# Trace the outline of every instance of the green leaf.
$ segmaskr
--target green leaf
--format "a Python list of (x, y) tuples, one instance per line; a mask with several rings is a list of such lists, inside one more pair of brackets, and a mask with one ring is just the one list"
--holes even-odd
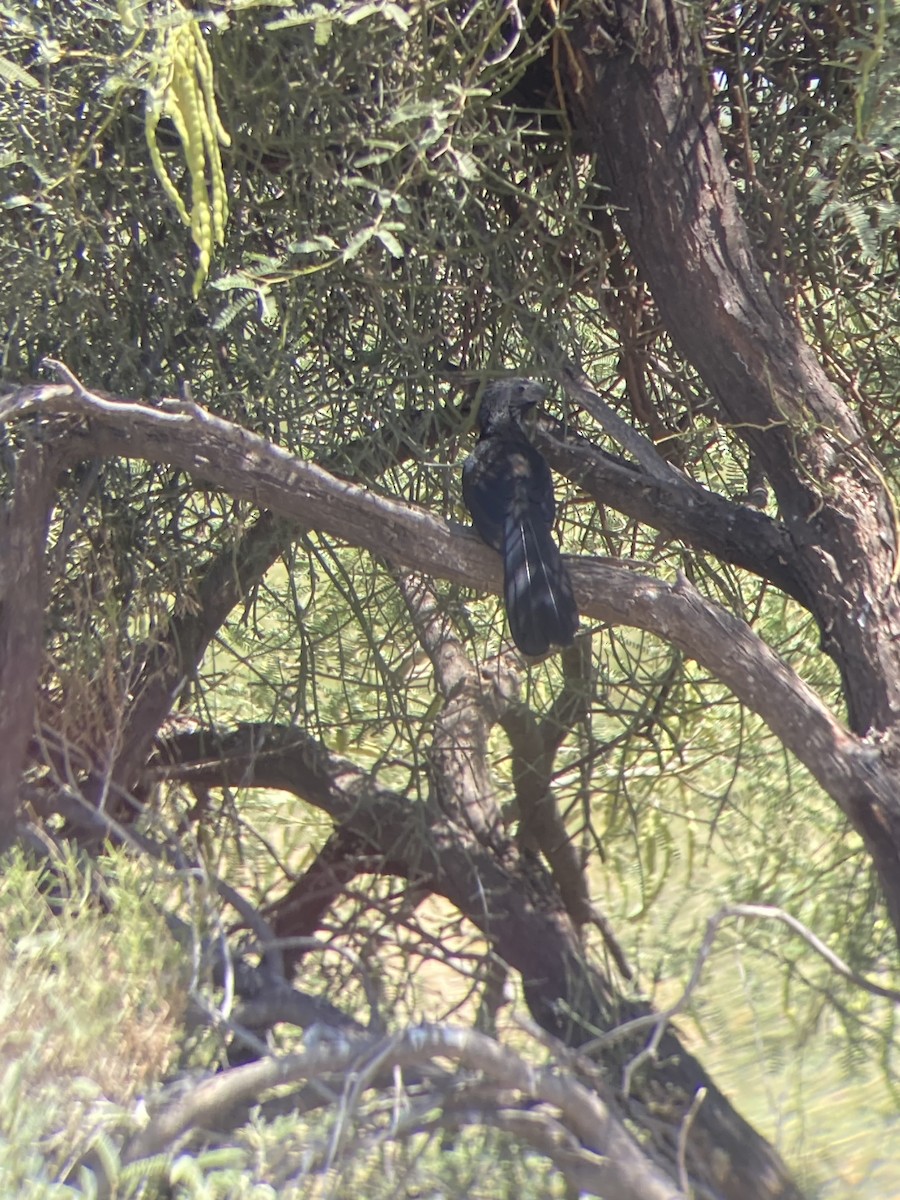
[(352, 26), (357, 24), (375, 14), (379, 12), (379, 7), (376, 3), (368, 2), (360, 5), (343, 16), (343, 20), (347, 25)]
[(315, 22), (314, 29), (314, 41), (316, 46), (323, 47), (327, 46), (331, 38), (333, 26), (333, 22), (330, 18), (324, 17)]
[(408, 11), (396, 4), (390, 2), (384, 5), (383, 14), (394, 22), (401, 30), (406, 31), (412, 23), (412, 19)]
[(318, 235), (299, 242), (290, 243), (288, 249), (291, 253), (298, 254), (333, 252), (338, 249), (338, 245), (333, 238), (327, 235)]
[(0, 79), (4, 79), (10, 83), (18, 83), (32, 89), (40, 87), (40, 83), (28, 72), (12, 61), (0, 55)]
[(370, 226), (359, 231), (350, 239), (343, 252), (342, 257), (344, 261), (350, 261), (356, 257), (359, 252), (371, 239), (374, 235), (376, 231), (374, 227)]
[(395, 258), (403, 258), (405, 253), (403, 246), (390, 230), (384, 228), (380, 228), (376, 235), (391, 255)]

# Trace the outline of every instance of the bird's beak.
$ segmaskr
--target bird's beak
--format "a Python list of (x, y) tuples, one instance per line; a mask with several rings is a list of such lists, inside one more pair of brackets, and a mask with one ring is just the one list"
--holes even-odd
[(543, 384), (536, 382), (530, 382), (528, 386), (528, 390), (521, 398), (519, 402), (519, 407), (528, 412), (542, 402), (548, 396), (548, 389)]

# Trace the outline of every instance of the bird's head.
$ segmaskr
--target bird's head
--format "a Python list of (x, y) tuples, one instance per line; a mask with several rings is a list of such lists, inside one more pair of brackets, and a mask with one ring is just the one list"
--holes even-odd
[(482, 433), (488, 434), (495, 430), (511, 424), (520, 425), (524, 414), (541, 402), (547, 396), (547, 389), (538, 382), (521, 378), (510, 378), (491, 382), (486, 388), (482, 397), (478, 415), (478, 423)]

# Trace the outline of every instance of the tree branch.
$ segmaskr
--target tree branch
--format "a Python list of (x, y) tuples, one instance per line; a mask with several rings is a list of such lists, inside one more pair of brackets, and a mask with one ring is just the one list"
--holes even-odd
[(593, 1163), (602, 1181), (602, 1194), (612, 1200), (679, 1200), (681, 1194), (673, 1182), (652, 1160), (598, 1095), (570, 1077), (561, 1077), (554, 1068), (537, 1068), (486, 1035), (459, 1027), (422, 1025), (385, 1038), (343, 1034), (298, 1054), (285, 1055), (226, 1070), (203, 1082), (159, 1112), (140, 1133), (134, 1136), (122, 1154), (124, 1164), (160, 1153), (193, 1127), (214, 1125), (221, 1114), (232, 1107), (254, 1101), (271, 1088), (310, 1079), (356, 1078), (359, 1091), (375, 1085), (377, 1078), (394, 1069), (425, 1068), (436, 1059), (448, 1059), (464, 1071), (479, 1072), (503, 1088), (520, 1093), (533, 1103), (548, 1104), (559, 1110), (562, 1123), (585, 1146), (601, 1157)]
[(727, 920), (747, 917), (751, 918), (777, 920), (799, 935), (835, 972), (861, 990), (900, 1006), (900, 991), (870, 981), (850, 967), (806, 926), (791, 914), (776, 906), (756, 904), (731, 904), (723, 906), (708, 919), (704, 938), (695, 958), (690, 977), (678, 999), (661, 1013), (636, 1017), (578, 1049), (580, 1053), (587, 1055), (621, 1038), (629, 1038), (635, 1033), (646, 1028), (653, 1030), (648, 1043), (625, 1067), (623, 1086), (625, 1093), (629, 1093), (635, 1072), (643, 1062), (656, 1056), (662, 1036), (671, 1019), (685, 1010), (698, 986), (721, 925)]
[[(518, 840), (524, 849), (541, 853), (547, 862), (569, 915), (575, 925), (580, 927), (592, 920), (594, 912), (584, 865), (560, 813), (552, 787), (552, 773), (557, 752), (565, 736), (578, 721), (583, 719), (591, 700), (591, 644), (589, 636), (579, 636), (573, 645), (561, 653), (565, 681), (548, 712), (540, 719), (523, 703), (511, 703), (502, 713), (500, 723), (509, 741), (512, 754), (512, 773), (519, 818)], [(617, 963), (622, 964), (621, 948), (617, 947)]]
[(443, 700), (435, 721), (429, 759), (430, 783), (438, 803), (446, 814), (461, 814), (480, 842), (498, 847), (503, 837), (501, 816), (487, 761), (488, 735), (499, 714), (485, 681), (468, 656), (448, 617), (441, 609), (432, 587), (423, 577), (399, 574), (398, 586), (409, 611), (416, 636), (431, 660), (438, 690)]
[[(418, 507), (383, 497), (335, 477), (316, 465), (296, 459), (264, 439), (195, 406), (174, 401), (163, 411), (140, 404), (104, 400), (98, 406), (63, 387), (26, 388), (15, 396), (21, 416), (45, 411), (82, 415), (87, 427), (71, 428), (59, 439), (60, 455), (72, 463), (86, 455), (120, 455), (169, 464), (310, 528), (315, 528), (400, 563), (475, 588), (501, 593), (502, 571), (499, 557), (469, 532)], [(683, 578), (675, 586), (596, 559), (568, 558), (582, 613), (602, 621), (639, 626), (673, 642), (719, 677), (775, 731), (814, 774), (823, 749), (833, 756), (858, 745), (813, 692), (746, 624), (700, 596)], [(0, 421), (11, 419), (10, 407), (0, 404)], [(815, 734), (816, 746), (808, 748), (809, 725)]]
[[(499, 956), (521, 976), (526, 1002), (539, 1025), (568, 1045), (579, 1045), (595, 1032), (645, 1013), (645, 1006), (617, 995), (608, 978), (587, 962), (542, 868), (507, 855), (503, 862), (492, 848), (482, 846), (461, 823), (446, 816), (430, 800), (413, 805), (404, 796), (379, 786), (369, 774), (334, 755), (299, 729), (250, 726), (223, 738), (218, 749), (198, 733), (178, 735), (168, 743), (170, 765), (160, 769), (164, 777), (197, 780), (219, 787), (240, 781), (244, 786), (280, 788), (322, 808), (380, 858), (382, 871), (420, 880), (451, 903), (480, 930)], [(727, 1170), (737, 1196), (746, 1194), (746, 1173), (758, 1181), (755, 1194), (786, 1198), (798, 1196), (775, 1152), (736, 1113), (670, 1029), (666, 1030), (664, 1055), (634, 1088), (640, 1103), (652, 1105), (658, 1121), (670, 1121), (677, 1129), (699, 1086), (707, 1089), (708, 1097), (694, 1124), (698, 1148), (691, 1160), (700, 1178), (708, 1178), (703, 1158), (716, 1147), (727, 1156)], [(634, 1044), (621, 1050), (621, 1060), (641, 1048)]]
[[(502, 591), (501, 559), (470, 532), (414, 506), (389, 499), (338, 479), (316, 465), (300, 461), (256, 435), (190, 404), (166, 401), (163, 409), (101, 398), (56, 385), (24, 389), (0, 402), (0, 422), (37, 414), (79, 415), (82, 421), (55, 431), (59, 456), (70, 463), (86, 456), (121, 455), (174, 465), (308, 528), (316, 528), (405, 566), (483, 590)], [(581, 612), (602, 621), (635, 626), (657, 634), (706, 667), (764, 720), (848, 815), (873, 857), (896, 929), (900, 930), (900, 800), (877, 746), (852, 736), (814, 692), (748, 625), (703, 598), (683, 578), (673, 585), (595, 559), (568, 559)]]
[(0, 851), (14, 843), (22, 769), (33, 728), (35, 699), (43, 645), (46, 586), (45, 549), (49, 520), (55, 492), (58, 461), (47, 445), (41, 445), (29, 438), (16, 459), (12, 495), (0, 511)]
[(648, 476), (634, 466), (599, 449), (587, 439), (544, 417), (535, 429), (535, 442), (554, 470), (583, 488), (599, 506), (607, 505), (648, 527), (766, 579), (810, 610), (814, 602), (795, 566), (793, 544), (784, 526), (751, 506), (731, 501), (675, 471), (664, 479)]
[(179, 693), (196, 672), (209, 644), (233, 608), (261, 577), (291, 539), (293, 528), (289, 522), (279, 521), (265, 511), (236, 542), (229, 542), (207, 563), (196, 585), (196, 606), (170, 619), (167, 627), (136, 650), (135, 659), (144, 662), (132, 691), (134, 698), (128, 706), (115, 760), (84, 787), (86, 799), (95, 802), (112, 787), (129, 792), (148, 754), (153, 741)]
[(864, 430), (824, 371), (763, 270), (742, 217), (707, 96), (707, 81), (688, 7), (673, 0), (617, 0), (605, 10), (589, 6), (579, 11), (567, 41), (571, 51), (562, 64), (564, 80), (578, 133), (596, 153), (598, 182), (605, 187), (640, 271), (678, 348), (699, 372), (728, 422), (765, 468), (793, 546), (788, 560), (802, 587), (792, 593), (813, 609), (826, 647), (842, 670), (852, 727), (861, 733), (875, 728), (900, 743), (900, 596), (896, 587), (898, 562), (897, 520), (889, 490), (866, 442)]

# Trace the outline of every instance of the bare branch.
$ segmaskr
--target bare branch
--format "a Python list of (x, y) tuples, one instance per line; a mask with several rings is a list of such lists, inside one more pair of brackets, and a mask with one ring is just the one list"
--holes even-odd
[(587, 375), (573, 363), (544, 321), (536, 319), (534, 314), (520, 305), (517, 309), (518, 318), (528, 338), (548, 364), (568, 395), (579, 405), (592, 415), (607, 435), (631, 455), (640, 468), (643, 479), (663, 485), (685, 486), (689, 484), (687, 478), (662, 456), (652, 441), (622, 418), (606, 401)]
[[(325, 942), (315, 937), (288, 937), (276, 939), (271, 946), (282, 951), (289, 950), (327, 954), (335, 954), (347, 961), (358, 976), (369, 1007), (368, 1032), (373, 1033), (383, 1033), (384, 1023), (379, 1009), (380, 997), (378, 987), (362, 959), (351, 949), (333, 942)], [(264, 998), (257, 997), (261, 1007), (257, 1015), (261, 1015), (270, 1002), (276, 1011), (280, 1003), (284, 1006), (281, 1012), (291, 1012), (291, 1016), (281, 1015), (266, 1023), (273, 1023), (277, 1020), (288, 1020), (305, 1028), (322, 1019), (321, 1012), (330, 1011), (330, 1023), (335, 1024), (335, 1015), (340, 1012), (320, 999), (314, 999), (296, 991), (281, 980), (276, 980), (279, 995), (268, 995)], [(361, 1026), (354, 1019), (341, 1015), (340, 1027), (362, 1030)], [(268, 948), (263, 944), (260, 949), (264, 951)]]
[(754, 507), (729, 500), (673, 469), (666, 478), (651, 477), (631, 464), (601, 450), (585, 438), (544, 416), (534, 432), (536, 443), (554, 470), (573, 481), (593, 498), (598, 505), (610, 507), (647, 526), (700, 551), (706, 552), (767, 580), (811, 610), (815, 602), (796, 567), (793, 544), (786, 528)]
[(487, 762), (488, 736), (497, 714), (491, 691), (465, 650), (428, 581), (420, 577), (398, 575), (398, 585), (408, 609), (418, 638), (433, 664), (435, 679), (442, 698), (441, 710), (436, 719), (429, 757), (430, 780), (437, 800), (445, 812), (461, 814), (481, 842), (496, 844), (501, 834), (501, 816)]
[(693, 1098), (691, 1105), (682, 1122), (679, 1131), (677, 1154), (677, 1160), (680, 1186), (689, 1200), (694, 1200), (687, 1167), (687, 1146), (691, 1128), (707, 1093), (706, 1088), (699, 1088)]
[(381, 870), (381, 858), (364, 839), (345, 825), (339, 825), (318, 852), (312, 862), (281, 897), (273, 903), (267, 913), (280, 940), (288, 949), (285, 959), (288, 969), (295, 969), (313, 942), (311, 935), (319, 926), (324, 914), (331, 909), (345, 892), (349, 883), (360, 873)]
[(592, 908), (584, 866), (559, 810), (552, 786), (553, 768), (557, 752), (564, 738), (587, 711), (591, 694), (591, 644), (589, 636), (581, 635), (561, 654), (565, 682), (546, 714), (539, 720), (524, 703), (512, 703), (503, 712), (500, 722), (509, 741), (512, 753), (512, 773), (519, 818), (519, 840), (522, 847), (543, 853), (571, 918), (578, 927), (591, 920)]
[[(179, 419), (145, 405), (103, 400), (102, 405), (65, 387), (26, 388), (0, 401), (0, 421), (38, 412), (78, 413), (85, 421), (67, 429), (58, 451), (71, 462), (89, 456), (118, 454), (173, 464), (307, 527), (315, 527), (403, 565), (474, 587), (501, 591), (500, 558), (471, 534), (416, 507), (382, 497), (333, 476), (313, 464), (300, 461), (257, 436), (191, 404), (167, 402)], [(854, 738), (826, 707), (814, 691), (744, 623), (703, 598), (683, 579), (671, 584), (593, 559), (569, 560), (581, 612), (603, 621), (632, 625), (658, 634), (704, 665), (767, 723), (846, 813), (871, 852), (896, 928), (900, 930), (900, 801), (876, 745)]]
[(385, 1038), (331, 1033), (322, 1045), (311, 1045), (305, 1053), (267, 1059), (228, 1070), (199, 1084), (158, 1113), (141, 1132), (134, 1136), (123, 1152), (123, 1162), (132, 1162), (161, 1152), (192, 1128), (214, 1124), (220, 1115), (235, 1105), (245, 1105), (273, 1087), (305, 1080), (341, 1077), (353, 1082), (345, 1122), (364, 1089), (373, 1086), (379, 1076), (393, 1069), (425, 1068), (435, 1059), (448, 1059), (462, 1070), (480, 1072), (498, 1086), (517, 1092), (532, 1102), (548, 1104), (559, 1110), (559, 1120), (581, 1145), (603, 1158), (594, 1162), (602, 1177), (602, 1195), (619, 1200), (679, 1200), (681, 1194), (669, 1177), (654, 1163), (598, 1095), (572, 1077), (561, 1075), (556, 1068), (538, 1068), (484, 1034), (458, 1027), (430, 1025), (413, 1028)]
[(734, 917), (748, 917), (780, 921), (806, 941), (815, 952), (826, 961), (834, 971), (862, 990), (876, 996), (890, 1000), (893, 1004), (900, 1004), (900, 990), (885, 987), (867, 979), (849, 966), (805, 925), (794, 916), (777, 906), (749, 904), (726, 905), (713, 919), (716, 923), (713, 936), (722, 921)]
[(99, 809), (74, 790), (62, 790), (55, 799), (54, 811), (65, 817), (77, 834), (87, 834), (89, 838), (103, 837), (130, 847), (158, 862), (166, 864), (176, 871), (200, 877), (216, 891), (223, 901), (233, 907), (245, 925), (254, 932), (264, 948), (263, 954), (274, 977), (284, 977), (284, 966), (275, 934), (264, 917), (236, 888), (212, 873), (199, 861), (192, 860), (180, 847), (177, 838), (170, 832), (165, 842), (119, 822), (107, 811)]
[(683, 474), (663, 458), (652, 442), (622, 418), (606, 403), (586, 375), (571, 364), (566, 364), (560, 372), (560, 377), (567, 393), (593, 416), (609, 436), (631, 454), (642, 469), (647, 479), (666, 485), (681, 487), (688, 485), (688, 480)]

